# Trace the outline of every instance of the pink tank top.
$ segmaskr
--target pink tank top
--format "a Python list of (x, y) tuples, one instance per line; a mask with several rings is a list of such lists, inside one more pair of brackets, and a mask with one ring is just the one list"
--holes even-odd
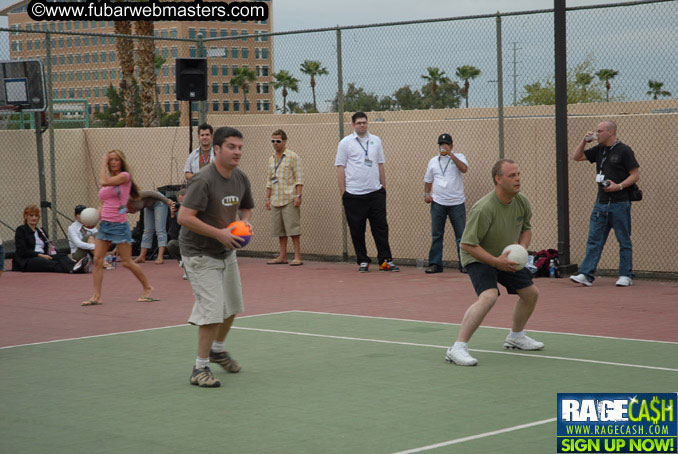
[(118, 223), (127, 221), (126, 210), (122, 215), (120, 212), (121, 207), (126, 208), (131, 189), (131, 178), (129, 172), (122, 172), (121, 174), (126, 176), (127, 180), (126, 182), (117, 186), (106, 186), (101, 188), (99, 192), (99, 197), (102, 202), (102, 207), (100, 215), (101, 220)]

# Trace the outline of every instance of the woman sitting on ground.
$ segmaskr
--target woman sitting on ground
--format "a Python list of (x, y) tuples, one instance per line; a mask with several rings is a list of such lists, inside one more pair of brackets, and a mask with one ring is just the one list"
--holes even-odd
[(26, 206), (23, 214), (24, 224), (18, 227), (15, 232), (15, 253), (12, 265), (12, 271), (33, 272), (51, 272), (68, 273), (85, 272), (88, 261), (87, 257), (77, 262), (70, 259), (67, 254), (58, 252), (43, 230), (37, 226), (40, 218), (40, 209), (35, 205)]

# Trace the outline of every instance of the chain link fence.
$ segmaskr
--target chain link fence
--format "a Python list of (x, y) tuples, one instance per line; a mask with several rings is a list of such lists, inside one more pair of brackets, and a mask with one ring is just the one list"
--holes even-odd
[[(156, 69), (158, 94), (175, 95), (174, 58), (206, 56), (208, 72), (208, 102), (196, 104), (194, 124), (204, 120), (215, 126), (229, 125), (244, 131), (246, 152), (240, 166), (250, 176), (257, 206), (253, 218), (255, 236), (244, 252), (257, 256), (277, 252), (278, 241), (269, 234), (268, 214), (264, 209), (266, 161), (272, 152), (270, 134), (281, 127), (289, 134), (288, 147), (301, 156), (306, 177), (302, 209), (302, 253), (326, 259), (346, 258), (354, 253), (342, 219), (342, 210), (333, 163), (339, 139), (352, 131), (349, 115), (359, 110), (368, 112), (370, 131), (384, 141), (391, 246), (396, 262), (410, 264), (427, 258), (431, 240), (429, 206), (423, 202), (425, 165), (437, 152), (437, 136), (445, 131), (454, 138), (454, 151), (464, 153), (470, 164), (464, 179), (467, 210), (493, 187), (489, 168), (501, 156), (513, 159), (521, 166), (524, 193), (530, 198), (534, 212), (532, 249), (557, 248), (553, 11), (539, 11), (272, 34), (235, 35), (207, 30), (184, 40), (156, 36), (155, 52), (166, 61)], [(568, 139), (570, 151), (601, 120), (617, 121), (620, 139), (632, 147), (641, 166), (641, 185), (646, 199), (633, 205), (634, 268), (640, 273), (675, 277), (678, 272), (678, 244), (663, 239), (672, 237), (678, 203), (667, 197), (676, 165), (664, 157), (678, 141), (678, 81), (672, 44), (678, 40), (678, 0), (568, 8)], [(191, 145), (187, 127), (125, 128), (104, 127), (93, 115), (88, 129), (55, 130), (44, 139), (47, 199), (68, 217), (76, 203), (96, 204), (96, 182), (101, 154), (110, 149), (122, 149), (131, 161), (135, 179), (144, 190), (183, 182), (183, 164), (189, 150), (197, 145), (196, 134)], [(7, 245), (26, 205), (39, 202), (35, 130), (0, 130), (3, 142), (0, 181), (4, 196), (0, 206), (0, 235)], [(594, 167), (586, 162), (569, 162), (571, 262), (580, 263), (584, 255), (589, 215), (595, 199)], [(601, 270), (615, 273), (618, 260), (617, 240), (611, 236), (600, 263)], [(158, 100), (158, 108), (168, 113), (183, 112), (182, 124), (187, 124), (186, 102)], [(447, 225), (443, 260), (450, 265), (457, 261), (452, 228)], [(63, 66), (57, 61), (47, 78), (70, 78), (68, 60)], [(246, 67), (255, 77), (244, 86), (231, 82)], [(117, 54), (108, 79), (115, 88), (120, 81)], [(0, 32), (0, 38), (10, 42), (27, 31)], [(73, 91), (94, 87), (74, 75)], [(63, 240), (63, 233), (51, 227), (50, 234)], [(377, 254), (368, 233), (368, 253)], [(111, 40), (112, 28), (98, 38)], [(32, 32), (32, 40), (46, 35)], [(113, 68), (118, 78), (109, 79)]]

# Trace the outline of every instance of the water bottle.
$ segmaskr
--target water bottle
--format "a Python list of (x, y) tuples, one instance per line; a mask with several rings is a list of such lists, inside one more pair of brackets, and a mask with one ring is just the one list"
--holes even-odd
[(117, 257), (118, 256), (114, 255), (111, 257), (111, 261), (113, 268), (114, 269), (115, 269), (117, 265)]
[(555, 278), (556, 276), (556, 269), (555, 262), (552, 258), (549, 263), (549, 277), (551, 278)]

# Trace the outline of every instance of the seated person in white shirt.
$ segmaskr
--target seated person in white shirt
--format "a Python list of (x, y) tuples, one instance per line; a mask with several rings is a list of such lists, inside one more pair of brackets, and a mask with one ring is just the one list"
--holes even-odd
[(80, 214), (87, 207), (83, 205), (76, 205), (74, 212), (74, 216), (76, 220), (68, 227), (68, 236), (71, 255), (73, 259), (77, 261), (89, 255), (92, 255), (95, 247), (95, 234), (97, 233), (97, 229), (93, 226), (85, 226), (81, 221)]

